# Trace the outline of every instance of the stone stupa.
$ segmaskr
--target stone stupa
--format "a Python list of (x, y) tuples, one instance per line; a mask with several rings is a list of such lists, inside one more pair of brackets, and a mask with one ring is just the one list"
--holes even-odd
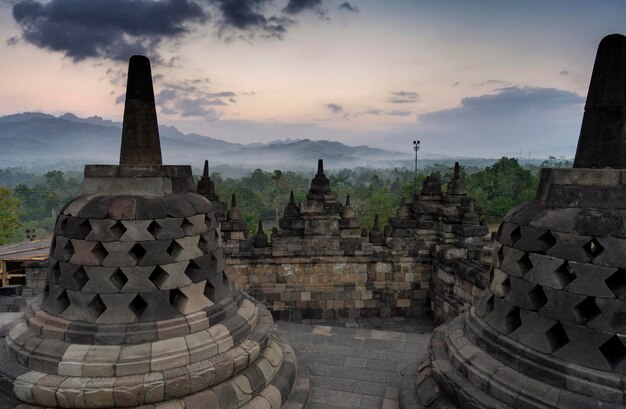
[[(279, 408), (291, 393), (296, 377), (296, 360), (292, 349), (276, 335), (271, 315), (258, 302), (236, 289), (224, 270), (224, 258), (212, 205), (207, 198), (195, 193), (190, 166), (162, 165), (160, 145), (149, 60), (141, 55), (130, 58), (119, 165), (86, 165), (82, 195), (66, 205), (57, 219), (50, 255), (47, 282), (44, 292), (11, 327), (0, 348), (0, 408), (166, 408), (195, 409), (248, 407)], [(306, 398), (306, 387), (292, 394), (293, 407), (301, 407)]]
[(402, 406), (407, 408), (520, 409), (539, 409), (626, 408), (626, 37), (616, 34), (605, 37), (600, 43), (594, 67), (573, 169), (542, 169), (536, 201), (515, 207), (505, 217), (497, 233), (490, 284), (474, 309), (435, 330), (426, 359), (402, 394)]

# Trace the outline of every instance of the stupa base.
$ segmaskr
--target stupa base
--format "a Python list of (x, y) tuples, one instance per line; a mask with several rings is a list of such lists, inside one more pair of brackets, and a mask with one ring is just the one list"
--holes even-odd
[[(308, 378), (304, 369), (298, 370), (296, 357), (292, 348), (278, 336), (274, 330), (271, 315), (260, 303), (250, 297), (244, 296), (246, 303), (255, 310), (254, 326), (248, 336), (225, 351), (204, 359), (192, 360), (189, 364), (165, 370), (125, 376), (98, 377), (53, 375), (30, 369), (27, 361), (19, 362), (20, 357), (11, 353), (4, 339), (0, 344), (0, 407), (4, 409), (58, 408), (121, 408), (156, 409), (263, 408), (277, 409), (283, 406), (287, 408), (302, 408), (307, 401), (309, 388)], [(24, 321), (24, 317), (20, 317), (12, 324), (13, 328)]]
[(427, 356), (411, 375), (411, 384), (401, 392), (400, 408), (431, 408), (492, 409), (523, 408), (535, 409), (623, 408), (623, 393), (620, 374), (596, 370), (541, 353), (500, 335), (475, 314), (475, 308), (437, 328), (433, 334)]

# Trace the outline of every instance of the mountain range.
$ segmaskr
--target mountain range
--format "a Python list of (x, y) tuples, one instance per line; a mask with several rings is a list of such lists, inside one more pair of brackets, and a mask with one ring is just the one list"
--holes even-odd
[[(339, 142), (324, 140), (296, 139), (277, 140), (267, 143), (244, 144), (234, 143), (193, 133), (187, 135), (173, 126), (161, 125), (160, 132), (164, 164), (190, 164), (198, 168), (206, 158), (212, 166), (227, 165), (251, 169), (257, 168), (272, 170), (277, 168), (297, 170), (315, 168), (317, 158), (323, 158), (327, 168), (351, 168), (359, 166), (376, 167), (395, 167), (407, 165), (413, 157), (409, 154), (362, 146), (349, 146)], [(42, 113), (28, 112), (0, 117), (0, 168), (16, 166), (44, 166), (48, 164), (64, 164), (69, 168), (80, 166), (85, 163), (116, 163), (118, 159), (122, 124), (96, 116), (83, 119), (70, 113), (58, 116)]]

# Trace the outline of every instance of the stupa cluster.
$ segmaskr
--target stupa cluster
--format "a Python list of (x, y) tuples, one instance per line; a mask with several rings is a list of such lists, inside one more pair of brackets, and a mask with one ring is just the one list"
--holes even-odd
[[(405, 380), (399, 403), (402, 408), (519, 409), (626, 408), (626, 37), (614, 34), (602, 40), (598, 50), (573, 169), (543, 169), (536, 200), (510, 210), (497, 232), (490, 269), (485, 261), (487, 229), (473, 201), (467, 195), (458, 164), (445, 193), (434, 173), (425, 179), (421, 192), (403, 203), (382, 229), (378, 217), (370, 231), (359, 226), (348, 196), (343, 206), (332, 193), (320, 159), (305, 202), (297, 205), (292, 194), (278, 226), (268, 237), (260, 221), (255, 236), (245, 236), (242, 213), (233, 194), (230, 207), (220, 201), (206, 165), (196, 189), (189, 166), (162, 166), (149, 60), (137, 55), (130, 60), (119, 165), (86, 165), (82, 195), (65, 206), (56, 222), (44, 292), (10, 327), (7, 336), (0, 340), (0, 408), (77, 408), (198, 409), (211, 408), (303, 408), (309, 391), (292, 349), (275, 333), (272, 314), (295, 318), (398, 314), (422, 315), (428, 299), (437, 320), (444, 321), (457, 316), (435, 330), (426, 357)], [(230, 276), (262, 303), (240, 291)]]
[[(297, 205), (292, 193), (277, 227), (268, 236), (260, 222), (256, 233), (248, 238), (245, 234), (243, 216), (234, 196), (221, 224), (227, 269), (242, 289), (267, 305), (276, 317), (294, 319), (352, 317), (396, 315), (417, 316), (432, 308), (438, 320), (442, 321), (464, 310), (482, 294), (488, 280), (488, 266), (482, 255), (488, 246), (486, 239), (488, 229), (477, 213), (473, 200), (467, 196), (458, 162), (445, 194), (435, 173), (426, 178), (422, 190), (408, 202), (403, 200), (394, 217), (383, 228), (377, 215), (371, 231), (359, 225), (348, 197), (342, 205), (331, 191), (329, 179), (324, 174), (323, 161), (319, 160), (317, 169), (304, 202)], [(221, 203), (208, 183), (206, 174), (198, 185), (198, 191), (217, 206)], [(430, 286), (432, 271), (435, 285)]]

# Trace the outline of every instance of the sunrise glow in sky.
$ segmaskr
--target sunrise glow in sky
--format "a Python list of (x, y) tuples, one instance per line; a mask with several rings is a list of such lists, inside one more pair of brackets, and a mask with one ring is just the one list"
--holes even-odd
[(121, 119), (127, 58), (134, 53), (144, 53), (152, 59), (159, 121), (183, 130), (235, 142), (251, 143), (290, 138), (330, 139), (353, 145), (362, 144), (410, 152), (412, 139), (421, 139), (424, 151), (451, 155), (484, 156), (512, 155), (531, 150), (534, 157), (574, 155), (585, 98), (598, 43), (607, 33), (626, 33), (626, 0), (556, 0), (550, 1), (454, 0), (273, 0), (0, 0), (0, 115), (30, 111)]

